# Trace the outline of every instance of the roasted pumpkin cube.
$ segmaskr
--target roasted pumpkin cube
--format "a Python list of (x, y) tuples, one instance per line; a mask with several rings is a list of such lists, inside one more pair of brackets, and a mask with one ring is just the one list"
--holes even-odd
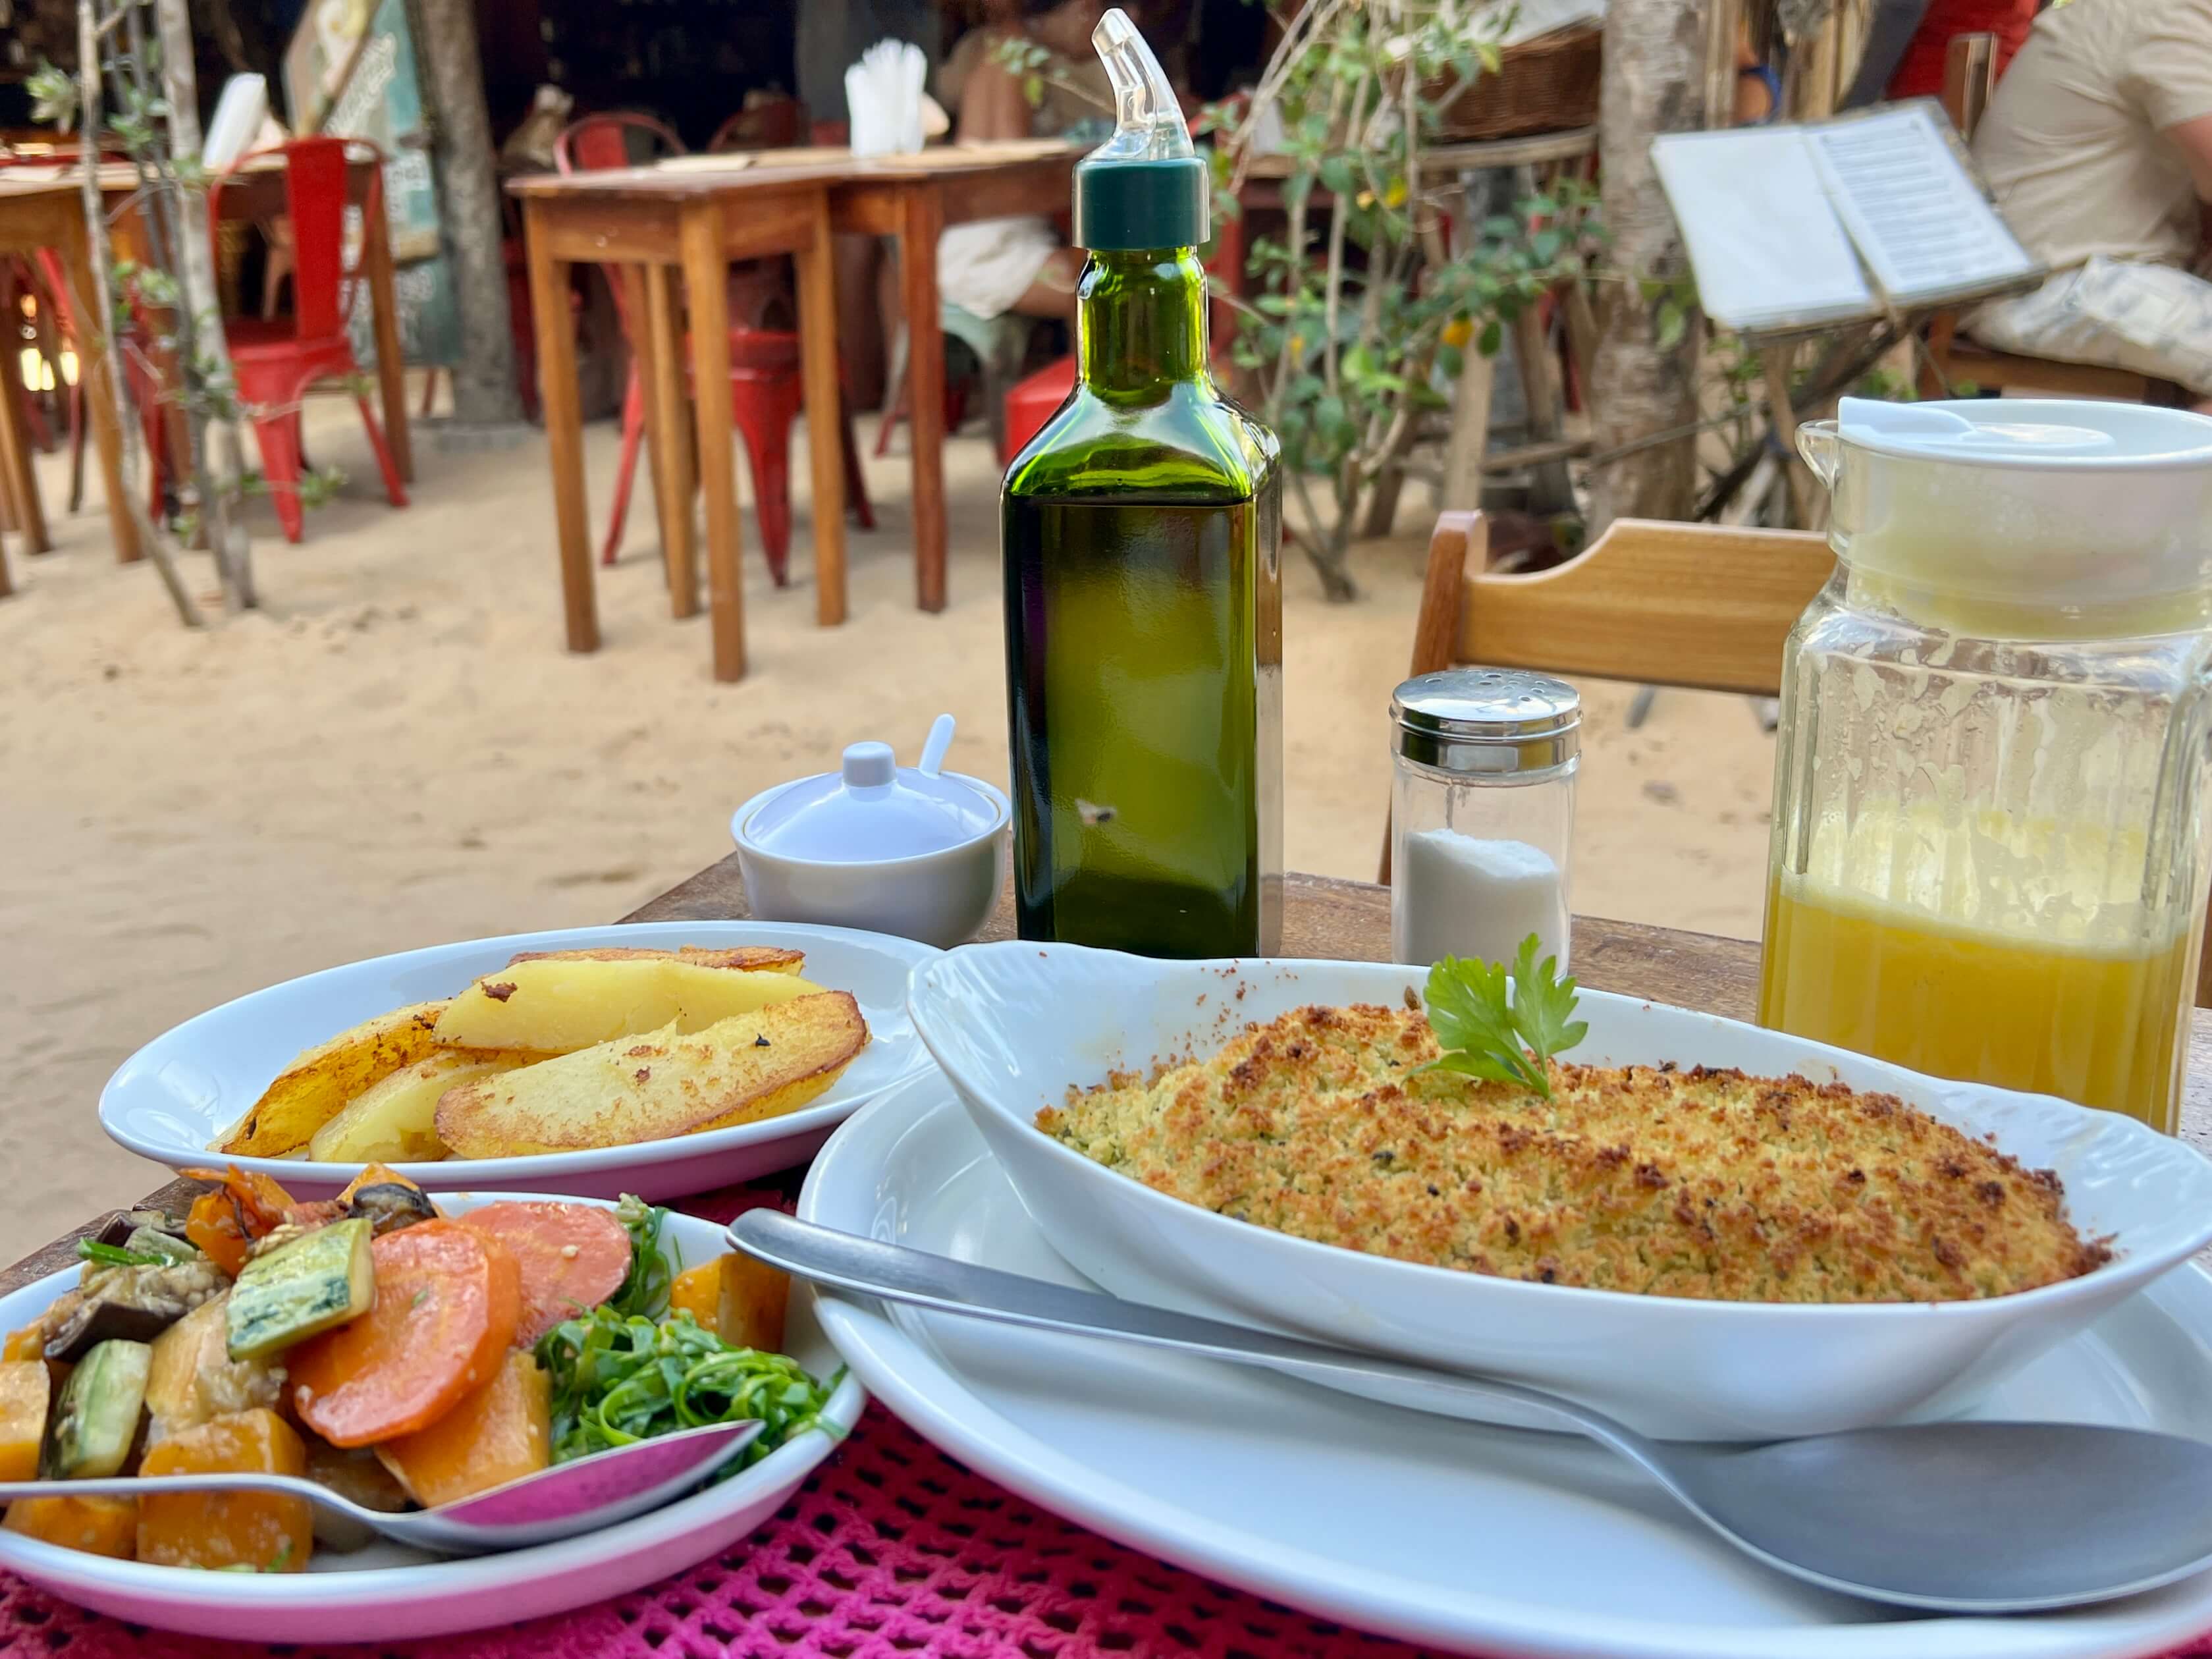
[[(306, 1498), (247, 1492), (147, 1495), (140, 1498), (136, 1549), (142, 1562), (208, 1569), (246, 1568), (266, 1571), (301, 1571), (306, 1568), (313, 1548), (312, 1506)], [(299, 1435), (272, 1410), (258, 1408), (215, 1418), (149, 1447), (140, 1466), (143, 1475), (251, 1472), (303, 1476), (307, 1469), (306, 1450)]]
[(0, 1363), (43, 1359), (45, 1334), (42, 1322), (34, 1322), (9, 1332), (0, 1347)]
[(378, 1444), (377, 1456), (420, 1504), (428, 1508), (454, 1502), (546, 1468), (550, 1462), (550, 1378), (526, 1351), (510, 1350), (493, 1378), (463, 1397), (448, 1413), (422, 1430)]
[(154, 1340), (144, 1402), (151, 1420), (150, 1438), (157, 1442), (221, 1416), (276, 1404), (283, 1394), (283, 1371), (269, 1360), (231, 1360), (227, 1351), (228, 1292), (189, 1312)]
[(679, 1273), (670, 1288), (670, 1312), (690, 1311), (697, 1323), (733, 1346), (753, 1348), (769, 1352), (781, 1352), (789, 1276), (742, 1254), (726, 1254)]
[(63, 1547), (124, 1560), (132, 1559), (136, 1545), (137, 1499), (94, 1496), (65, 1496), (16, 1500), (8, 1505), (3, 1524), (7, 1529)]
[(720, 1339), (730, 1345), (774, 1353), (782, 1352), (790, 1279), (788, 1274), (747, 1255), (730, 1253), (720, 1257), (721, 1270), (714, 1328)]
[(684, 1270), (672, 1281), (668, 1295), (670, 1313), (690, 1312), (699, 1325), (709, 1330), (714, 1329), (722, 1281), (722, 1263), (727, 1257), (717, 1257)]
[(15, 1481), (36, 1480), (51, 1395), (47, 1365), (42, 1358), (0, 1362), (0, 1480)]

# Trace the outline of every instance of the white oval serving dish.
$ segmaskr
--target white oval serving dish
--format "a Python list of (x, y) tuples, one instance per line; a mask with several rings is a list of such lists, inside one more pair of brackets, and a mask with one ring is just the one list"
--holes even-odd
[(520, 934), (441, 945), (345, 964), (252, 993), (183, 1023), (137, 1052), (112, 1076), (99, 1101), (102, 1129), (127, 1149), (176, 1170), (231, 1164), (270, 1174), (303, 1200), (336, 1194), (362, 1170), (359, 1163), (310, 1163), (302, 1157), (234, 1158), (210, 1151), (299, 1053), (356, 1024), (390, 1010), (453, 994), (520, 952), (612, 947), (780, 945), (804, 951), (808, 980), (854, 994), (869, 1029), (870, 1042), (828, 1091), (793, 1113), (756, 1122), (623, 1146), (514, 1158), (403, 1164), (394, 1166), (425, 1187), (459, 1185), (610, 1198), (629, 1193), (655, 1201), (730, 1185), (806, 1162), (838, 1123), (884, 1089), (931, 1068), (903, 1006), (910, 969), (938, 955), (933, 947), (892, 936), (806, 925), (713, 921), (628, 924)]
[[(389, 1642), (478, 1629), (568, 1610), (639, 1589), (723, 1552), (775, 1514), (858, 1419), (867, 1396), (849, 1374), (835, 1390), (823, 1416), (833, 1427), (798, 1436), (732, 1479), (611, 1528), (550, 1545), (465, 1559), (439, 1559), (381, 1540), (356, 1553), (315, 1552), (305, 1573), (277, 1574), (210, 1571), (107, 1559), (0, 1530), (0, 1565), (69, 1601), (137, 1624), (241, 1642), (323, 1644), (338, 1632), (349, 1641)], [(811, 1295), (792, 1297), (786, 1349), (815, 1376), (827, 1380), (841, 1362), (814, 1317)], [(0, 1328), (27, 1324), (79, 1279), (65, 1269), (0, 1298)], [(720, 1224), (672, 1213), (665, 1235), (692, 1265), (726, 1249)], [(483, 1191), (432, 1194), (441, 1210), (456, 1214), (503, 1200), (548, 1194)]]
[[(1571, 1435), (1523, 1433), (1407, 1411), (1243, 1366), (1081, 1336), (1034, 1331), (830, 1293), (814, 1304), (823, 1328), (872, 1395), (951, 1456), (1037, 1504), (1136, 1549), (1318, 1618), (1345, 1622), (1414, 1644), (1405, 1656), (1451, 1653), (1514, 1659), (2136, 1659), (2168, 1653), (2212, 1626), (2212, 1573), (2094, 1608), (2002, 1617), (1948, 1617), (1884, 1608), (1816, 1589), (1751, 1561), (1606, 1452)], [(810, 1169), (798, 1213), (821, 1224), (1055, 1282), (1077, 1281), (1025, 1211), (943, 1078), (925, 1077), (886, 1094), (842, 1126)], [(1990, 1419), (2081, 1421), (2212, 1439), (2212, 1278), (2185, 1265), (1990, 1389), (1972, 1413)], [(1237, 1608), (1212, 1605), (1206, 1631), (1259, 1655), (1291, 1651), (1297, 1626), (1240, 1626)], [(1343, 1652), (1313, 1637), (1309, 1650)]]
[(1385, 964), (1273, 960), (1172, 963), (1074, 946), (1020, 942), (965, 946), (917, 969), (908, 1000), (915, 1023), (1041, 1231), (1071, 1264), (1104, 1287), (1130, 1297), (1299, 1332), (1376, 1352), (1507, 1377), (1579, 1398), (1654, 1436), (1766, 1440), (1948, 1414), (2212, 1241), (2212, 1161), (2137, 1121), (2044, 1097), (1933, 1079), (1881, 1061), (1722, 1018), (1586, 990), (1580, 1006), (1590, 1031), (1572, 1058), (1587, 1063), (1708, 1065), (1888, 1092), (2062, 1179), (2071, 1220), (2086, 1235), (2110, 1237), (2114, 1259), (2083, 1277), (2008, 1297), (1931, 1304), (1803, 1305), (1704, 1301), (1548, 1285), (1408, 1263), (1299, 1239), (1184, 1203), (1102, 1167), (1034, 1127), (1036, 1112), (1116, 1070), (1149, 1070), (1159, 1057), (1212, 1053), (1244, 1026), (1309, 1004), (1396, 1003), (1423, 987), (1426, 970)]

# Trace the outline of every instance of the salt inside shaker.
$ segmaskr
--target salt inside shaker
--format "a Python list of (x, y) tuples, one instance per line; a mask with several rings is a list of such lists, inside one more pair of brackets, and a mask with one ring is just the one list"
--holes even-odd
[(1395, 959), (1418, 966), (1449, 956), (1509, 963), (1530, 933), (1566, 972), (1569, 941), (1568, 875), (1581, 714), (1578, 691), (1560, 679), (1518, 670), (1465, 669), (1422, 675), (1400, 684), (1393, 696), (1392, 941)]

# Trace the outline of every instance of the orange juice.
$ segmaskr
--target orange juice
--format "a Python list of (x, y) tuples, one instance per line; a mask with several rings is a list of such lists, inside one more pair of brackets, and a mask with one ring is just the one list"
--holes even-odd
[(1935, 1075), (2060, 1096), (2084, 1104), (2120, 1111), (2173, 1133), (2179, 1096), (2178, 1035), (2190, 958), (2190, 934), (2148, 941), (2089, 937), (2055, 941), (1965, 925), (1839, 887), (1784, 875), (1769, 885), (1759, 1013), (1760, 1024), (1879, 1057)]

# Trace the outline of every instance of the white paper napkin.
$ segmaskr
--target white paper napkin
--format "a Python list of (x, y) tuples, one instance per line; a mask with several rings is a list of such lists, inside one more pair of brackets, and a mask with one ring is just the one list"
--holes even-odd
[(856, 155), (915, 154), (923, 148), (923, 113), (927, 60), (921, 51), (913, 44), (885, 39), (869, 47), (845, 75), (850, 125), (850, 145)]

